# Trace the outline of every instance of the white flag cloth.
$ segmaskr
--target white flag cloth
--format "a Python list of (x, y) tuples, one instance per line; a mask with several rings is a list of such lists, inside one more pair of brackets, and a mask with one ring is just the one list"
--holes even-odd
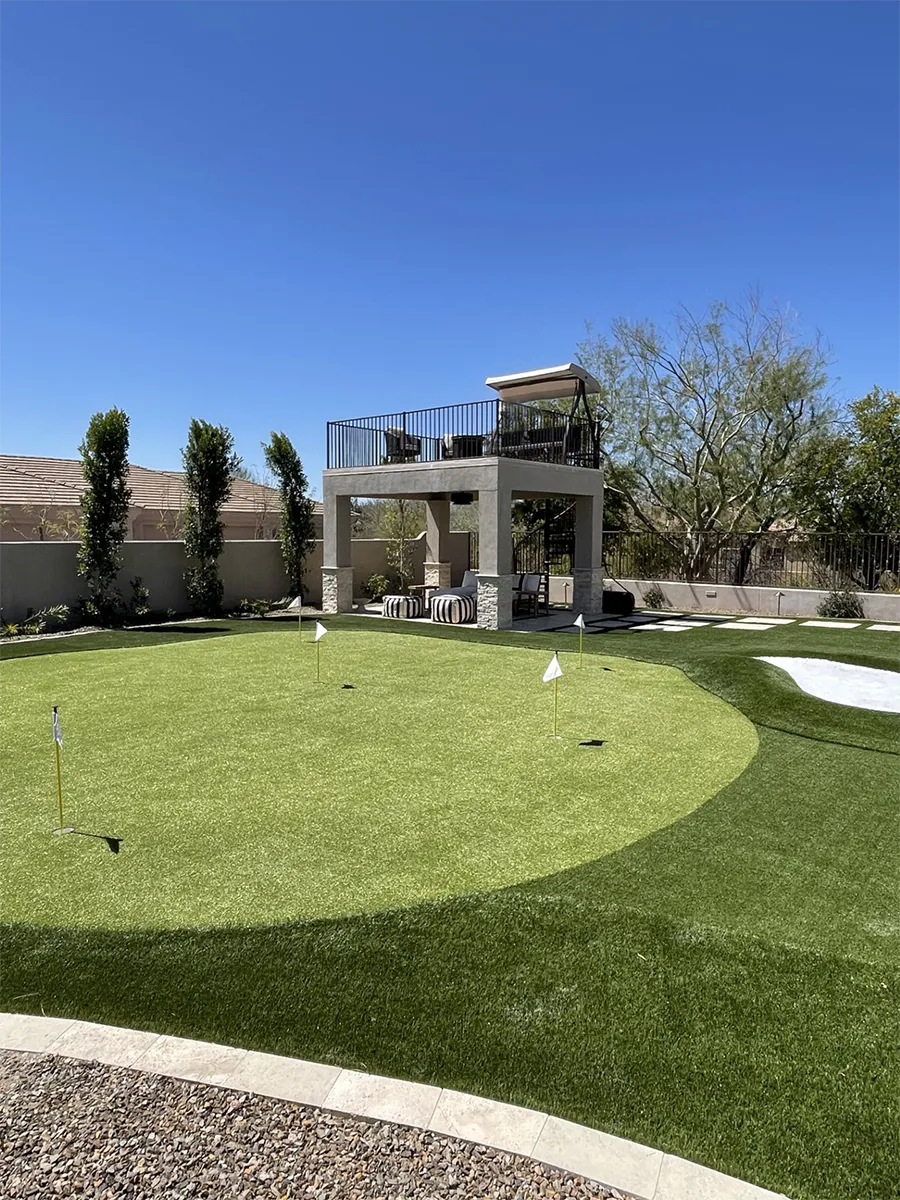
[(543, 682), (549, 682), (555, 679), (562, 677), (563, 673), (561, 669), (557, 654), (555, 652), (553, 657), (543, 676)]
[(63, 744), (63, 738), (57, 709), (53, 708), (53, 739), (61, 748)]
[(584, 615), (580, 613), (573, 623), (573, 625), (584, 631), (585, 626), (585, 622), (583, 616)]
[(318, 620), (315, 627), (315, 641), (318, 642), (321, 638), (325, 636), (328, 631)]
[(296, 596), (290, 603), (288, 606), (288, 610), (298, 610), (302, 608), (302, 596)]

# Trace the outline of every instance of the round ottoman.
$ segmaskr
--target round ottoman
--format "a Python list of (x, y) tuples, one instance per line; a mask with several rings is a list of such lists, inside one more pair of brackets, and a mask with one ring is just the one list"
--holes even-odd
[(386, 595), (383, 599), (383, 613), (385, 617), (405, 619), (418, 618), (424, 616), (424, 600), (422, 596), (416, 595), (411, 596), (403, 595)]
[(431, 600), (431, 617), (434, 622), (451, 624), (470, 623), (475, 620), (476, 612), (476, 601), (474, 596), (468, 595), (451, 595), (434, 595)]

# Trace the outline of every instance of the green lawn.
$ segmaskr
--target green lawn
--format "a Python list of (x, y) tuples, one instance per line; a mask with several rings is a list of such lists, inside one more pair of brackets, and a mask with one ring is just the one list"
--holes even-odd
[[(586, 637), (585, 670), (577, 670), (572, 636), (496, 635), (340, 618), (322, 645), (324, 684), (314, 684), (314, 652), (292, 625), (241, 623), (80, 637), (3, 648), (4, 932), (1, 1006), (163, 1030), (439, 1083), (553, 1111), (809, 1200), (893, 1197), (898, 1170), (897, 778), (900, 718), (815, 701), (755, 654), (806, 654), (897, 668), (896, 635), (790, 627), (756, 633), (703, 630)], [(54, 771), (47, 716), (51, 702), (63, 707), (66, 785), (79, 825), (127, 838), (119, 858), (87, 839), (51, 839)], [(554, 645), (563, 650), (559, 742), (550, 738), (551, 690), (539, 680)], [(605, 738), (602, 749), (579, 748), (579, 739)]]

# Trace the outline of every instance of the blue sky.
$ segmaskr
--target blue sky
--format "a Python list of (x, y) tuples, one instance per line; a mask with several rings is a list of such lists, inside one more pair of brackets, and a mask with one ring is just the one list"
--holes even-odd
[(589, 319), (600, 330), (617, 316), (665, 321), (678, 304), (739, 297), (750, 285), (797, 309), (806, 330), (821, 329), (834, 347), (839, 396), (898, 385), (898, 6), (855, 0), (851, 3), (456, 3), (6, 4), (2, 48), (3, 452), (74, 456), (90, 414), (118, 403), (131, 415), (133, 462), (176, 468), (191, 416), (228, 424), (247, 463), (261, 463), (259, 443), (274, 427), (290, 434), (319, 486), (326, 420), (481, 398), (485, 376), (568, 360)]

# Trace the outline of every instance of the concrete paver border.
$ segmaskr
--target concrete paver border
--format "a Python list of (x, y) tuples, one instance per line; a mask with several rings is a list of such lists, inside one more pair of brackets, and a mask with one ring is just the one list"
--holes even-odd
[(0, 1049), (50, 1054), (107, 1064), (301, 1103), (346, 1116), (393, 1122), (481, 1144), (511, 1154), (522, 1155), (630, 1194), (637, 1200), (785, 1200), (781, 1195), (658, 1150), (544, 1113), (448, 1089), (210, 1043), (67, 1019), (0, 1013)]

